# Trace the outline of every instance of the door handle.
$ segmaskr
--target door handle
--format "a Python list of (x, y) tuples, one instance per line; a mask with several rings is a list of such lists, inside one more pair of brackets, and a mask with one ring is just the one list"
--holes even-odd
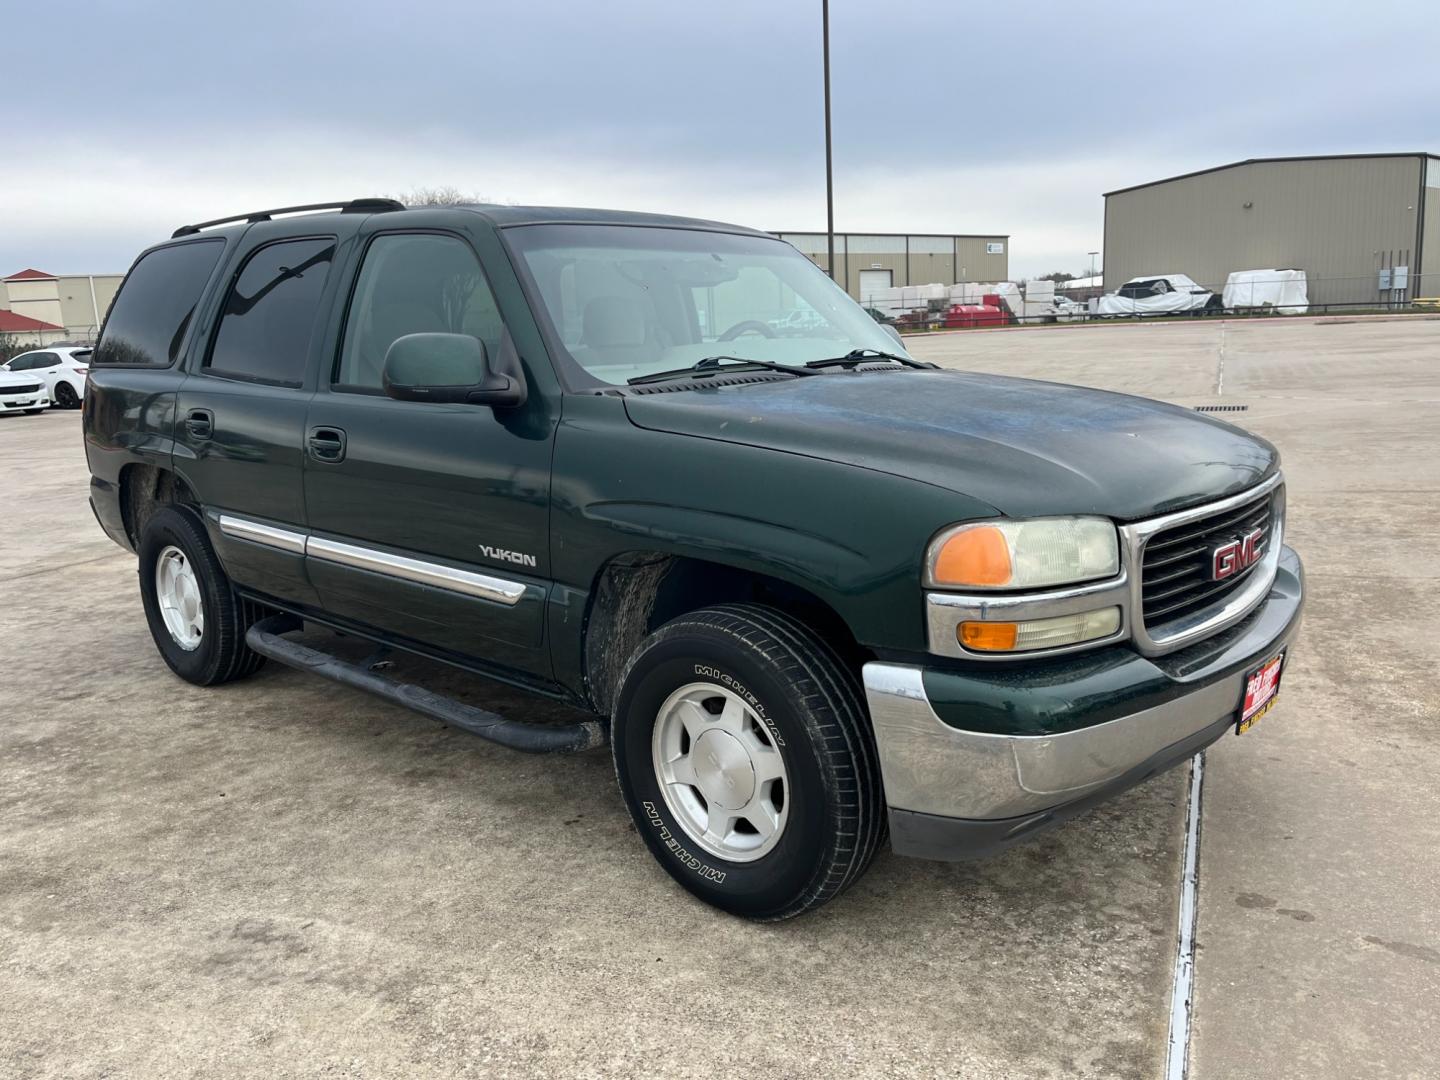
[(187, 432), (194, 440), (207, 440), (212, 437), (214, 417), (212, 411), (205, 409), (191, 409), (187, 415), (185, 422)]
[(331, 427), (315, 427), (310, 429), (307, 440), (310, 456), (317, 460), (328, 463), (335, 463), (344, 460), (346, 448), (346, 435), (342, 429)]

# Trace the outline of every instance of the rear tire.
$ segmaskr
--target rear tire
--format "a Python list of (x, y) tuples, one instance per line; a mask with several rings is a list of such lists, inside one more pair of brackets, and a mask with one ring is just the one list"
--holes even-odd
[(265, 658), (251, 651), (244, 642), (245, 631), (267, 613), (266, 608), (237, 596), (194, 512), (169, 505), (157, 511), (146, 523), (138, 548), (140, 584), (143, 605), (152, 636), (164, 660), (176, 675), (196, 685), (211, 686), (245, 677), (262, 667)]
[(53, 397), (55, 405), (60, 408), (69, 409), (78, 408), (81, 404), (81, 399), (73, 387), (66, 381), (62, 379), (56, 383)]
[(860, 877), (886, 834), (885, 807), (877, 760), (858, 683), (833, 651), (811, 629), (773, 608), (736, 604), (700, 610), (667, 623), (643, 642), (626, 667), (612, 725), (612, 747), (619, 784), (640, 835), (669, 875), (697, 897), (728, 912), (757, 920), (777, 920), (794, 916), (830, 901)]

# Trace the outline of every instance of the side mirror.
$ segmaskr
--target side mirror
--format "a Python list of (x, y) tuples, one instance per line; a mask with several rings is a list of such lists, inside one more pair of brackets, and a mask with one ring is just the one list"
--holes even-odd
[(514, 408), (524, 403), (527, 397), (526, 383), (520, 374), (507, 374), (492, 370), (484, 343), (474, 336), (446, 333), (418, 333), (400, 337), (392, 343), (384, 359), (383, 385), (386, 395), (398, 400), (487, 405), (496, 408)]
[(885, 323), (882, 327), (885, 332), (893, 339), (895, 343), (903, 346), (903, 337), (893, 324)]

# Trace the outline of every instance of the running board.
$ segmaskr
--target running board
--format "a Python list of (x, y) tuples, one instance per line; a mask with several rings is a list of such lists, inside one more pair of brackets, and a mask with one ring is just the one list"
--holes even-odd
[(347, 661), (279, 636), (300, 628), (300, 621), (292, 615), (274, 615), (255, 624), (246, 633), (246, 645), (253, 651), (274, 661), (359, 689), (504, 746), (527, 753), (572, 753), (601, 747), (608, 742), (607, 730), (600, 721), (590, 721), (568, 724), (534, 724), (508, 719), (412, 684), (401, 683), (377, 673), (362, 664)]

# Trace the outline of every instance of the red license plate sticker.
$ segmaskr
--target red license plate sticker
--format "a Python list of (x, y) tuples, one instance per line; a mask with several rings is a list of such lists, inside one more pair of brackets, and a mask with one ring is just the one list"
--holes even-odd
[(1245, 684), (1245, 692), (1237, 727), (1237, 734), (1244, 734), (1276, 703), (1284, 655), (1283, 651), (1248, 675)]

